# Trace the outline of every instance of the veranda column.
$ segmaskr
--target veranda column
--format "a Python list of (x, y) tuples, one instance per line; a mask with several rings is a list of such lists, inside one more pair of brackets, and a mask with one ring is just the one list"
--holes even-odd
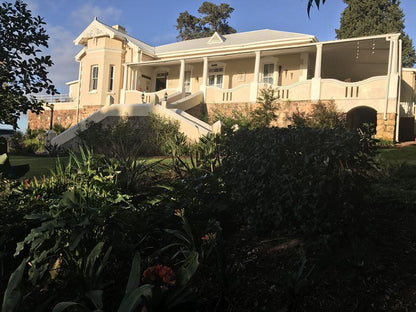
[(255, 103), (257, 99), (258, 87), (259, 81), (260, 65), (261, 51), (256, 51), (255, 54), (255, 59), (254, 74), (254, 78), (253, 82), (251, 86), (250, 97), (250, 102)]
[(322, 58), (322, 50), (323, 45), (321, 44), (317, 44), (316, 47), (317, 48), (316, 53), (315, 68), (314, 77), (312, 78), (311, 95), (311, 100), (316, 101), (320, 100), (321, 88), (321, 78)]
[(206, 90), (207, 86), (208, 68), (208, 57), (204, 57), (203, 60), (203, 70), (202, 83), (200, 87), (200, 89), (203, 93), (204, 102), (206, 102)]
[(185, 67), (185, 60), (183, 59), (181, 60), (180, 61), (180, 68), (179, 85), (179, 89), (183, 95), (184, 91), (184, 85)]
[(121, 104), (125, 104), (125, 100), (127, 87), (127, 77), (128, 68), (126, 64), (123, 64), (124, 73), (123, 78), (123, 86), (121, 96), (120, 102)]

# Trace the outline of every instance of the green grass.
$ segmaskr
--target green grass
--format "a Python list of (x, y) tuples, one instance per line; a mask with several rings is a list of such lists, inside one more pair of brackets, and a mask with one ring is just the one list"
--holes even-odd
[[(24, 178), (31, 178), (35, 177), (39, 178), (43, 176), (50, 176), (52, 171), (55, 167), (56, 162), (59, 157), (52, 157), (30, 156), (22, 156), (10, 155), (10, 162), (12, 166), (18, 165), (29, 164), (31, 169), (26, 174)], [(67, 161), (68, 157), (61, 157), (62, 161), (65, 162)]]
[(376, 158), (383, 164), (389, 163), (392, 164), (400, 164), (405, 163), (408, 165), (416, 166), (416, 145), (410, 145), (410, 146), (399, 148), (385, 149), (381, 149), (379, 154)]

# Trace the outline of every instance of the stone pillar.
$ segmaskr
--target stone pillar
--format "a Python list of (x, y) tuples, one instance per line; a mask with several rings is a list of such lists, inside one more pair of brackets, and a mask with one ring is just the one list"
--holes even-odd
[(181, 60), (180, 61), (180, 69), (179, 84), (179, 89), (183, 95), (184, 92), (184, 85), (185, 67), (185, 60), (183, 59)]
[(323, 45), (321, 43), (316, 45), (317, 50), (316, 52), (315, 69), (314, 76), (312, 80), (311, 91), (311, 100), (316, 101), (320, 100), (321, 88), (321, 78), (322, 58), (322, 50)]
[(377, 116), (376, 137), (376, 138), (383, 139), (389, 141), (394, 141), (395, 137), (396, 113), (388, 113), (387, 115), (387, 119), (384, 118), (384, 114), (382, 113), (378, 113)]

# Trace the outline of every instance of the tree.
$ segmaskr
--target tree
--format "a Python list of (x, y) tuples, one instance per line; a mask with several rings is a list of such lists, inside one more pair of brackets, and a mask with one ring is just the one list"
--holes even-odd
[(187, 11), (180, 13), (177, 22), (176, 28), (179, 32), (178, 39), (185, 40), (193, 39), (211, 36), (214, 32), (218, 32), (220, 34), (225, 34), (236, 33), (235, 29), (228, 25), (227, 19), (229, 18), (234, 9), (224, 2), (219, 5), (209, 2), (203, 2), (198, 11), (203, 16), (199, 17), (192, 15)]
[(323, 4), (327, 1), (325, 0), (312, 0), (308, 0), (307, 10), (308, 14), (309, 17), (310, 13), (310, 10), (314, 3), (317, 7), (319, 9), (321, 2), (322, 1), (322, 5)]
[(48, 94), (55, 94), (56, 90), (47, 77), (47, 68), (53, 65), (50, 56), (39, 55), (41, 52), (40, 47), (48, 47), (47, 42), (49, 38), (43, 26), (45, 23), (41, 17), (32, 15), (31, 11), (27, 9), (27, 4), (20, 0), (16, 0), (14, 3), (4, 2), (0, 5), (0, 119), (0, 123), (12, 124), (16, 128), (20, 113), (24, 113), (28, 110), (37, 113), (42, 110), (42, 104), (34, 99), (31, 95), (44, 91)]
[(391, 33), (400, 33), (403, 41), (403, 67), (412, 67), (416, 61), (416, 55), (412, 40), (404, 31), (404, 14), (400, 7), (400, 0), (343, 0), (347, 5), (341, 16), (341, 21), (340, 28), (336, 30), (337, 38), (341, 39), (382, 34)]

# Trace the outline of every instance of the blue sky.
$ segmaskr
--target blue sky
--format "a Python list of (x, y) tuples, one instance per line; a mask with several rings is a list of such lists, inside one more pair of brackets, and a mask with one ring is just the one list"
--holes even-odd
[[(47, 53), (51, 55), (55, 64), (50, 71), (50, 77), (61, 93), (68, 93), (65, 82), (77, 79), (78, 66), (73, 57), (82, 47), (73, 45), (73, 41), (92, 20), (95, 16), (101, 21), (109, 25), (119, 24), (125, 27), (130, 35), (152, 45), (160, 45), (176, 41), (177, 31), (175, 27), (177, 18), (180, 12), (187, 10), (192, 14), (197, 15), (197, 10), (204, 0), (156, 0), (150, 1), (128, 0), (26, 0), (34, 13), (43, 17), (47, 23), (46, 27), (50, 37), (50, 47)], [(232, 13), (229, 24), (240, 32), (267, 28), (315, 35), (321, 41), (331, 40), (335, 39), (335, 29), (339, 27), (340, 14), (346, 6), (342, 0), (327, 0), (320, 10), (312, 9), (310, 19), (306, 11), (307, 0), (240, 0), (220, 1), (212, 0), (217, 4), (224, 2), (228, 3), (236, 10)], [(405, 22), (406, 31), (415, 43), (416, 39), (416, 19), (410, 19), (416, 12), (416, 0), (401, 0), (401, 7), (407, 18)], [(20, 128), (25, 129), (27, 122), (23, 116)]]

